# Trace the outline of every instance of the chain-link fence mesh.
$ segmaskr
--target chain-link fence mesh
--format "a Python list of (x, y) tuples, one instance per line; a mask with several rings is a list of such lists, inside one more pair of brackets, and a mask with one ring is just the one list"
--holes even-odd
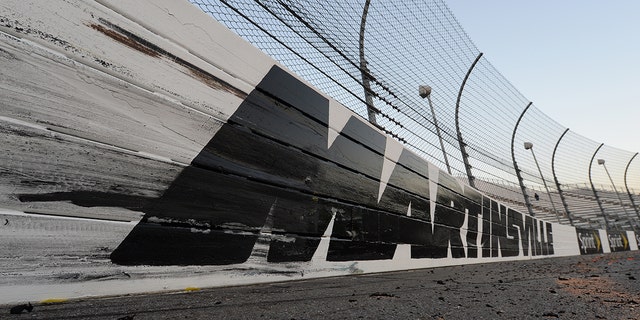
[[(635, 204), (640, 204), (640, 159), (634, 158), (634, 153), (605, 146), (566, 129), (529, 102), (479, 51), (442, 0), (340, 1), (250, 0), (191, 0), (192, 3), (322, 91), (367, 120), (373, 111), (377, 126), (429, 161), (484, 192), (524, 212), (530, 212), (541, 218), (584, 227), (635, 228), (640, 215)], [(419, 85), (428, 85), (432, 90), (427, 100), (417, 93)], [(466, 168), (461, 145), (468, 155)], [(523, 148), (526, 142), (533, 146), (528, 149)]]

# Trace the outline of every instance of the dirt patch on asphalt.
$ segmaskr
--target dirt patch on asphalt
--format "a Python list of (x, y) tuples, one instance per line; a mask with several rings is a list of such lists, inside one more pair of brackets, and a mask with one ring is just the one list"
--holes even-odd
[[(585, 277), (577, 278), (560, 278), (556, 280), (557, 285), (564, 291), (572, 295), (589, 303), (597, 303), (606, 306), (628, 310), (627, 314), (635, 319), (640, 319), (640, 295), (628, 290), (628, 283), (606, 276), (601, 276), (597, 274), (593, 274)], [(591, 271), (598, 269), (590, 267), (587, 263), (580, 263), (575, 266), (580, 272)], [(609, 266), (619, 262), (615, 260), (605, 261), (599, 261), (603, 257), (597, 257), (595, 262), (604, 263)]]

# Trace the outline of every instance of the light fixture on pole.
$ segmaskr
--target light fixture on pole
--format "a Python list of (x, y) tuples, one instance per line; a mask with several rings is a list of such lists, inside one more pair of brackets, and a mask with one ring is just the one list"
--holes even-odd
[(448, 173), (452, 175), (452, 172), (449, 164), (448, 157), (446, 152), (438, 123), (432, 102), (430, 96), (432, 89), (429, 85), (419, 85), (419, 94), (422, 99), (427, 98), (430, 108), (437, 135), (439, 140), (445, 163)]
[(553, 201), (549, 190), (539, 165), (537, 159), (533, 150), (533, 144), (530, 142), (524, 142), (524, 148), (531, 151), (533, 158), (538, 170), (544, 186), (546, 190), (548, 196), (554, 212), (555, 212), (558, 222), (560, 222), (560, 218), (559, 217), (558, 212)]
[(607, 175), (616, 194), (620, 202), (621, 207), (622, 207), (628, 222), (631, 228), (633, 228), (633, 224), (631, 223), (631, 219), (626, 209), (623, 204), (621, 196), (620, 196), (609, 172), (605, 164), (605, 160), (603, 159), (598, 159), (597, 162), (598, 164), (603, 166)]

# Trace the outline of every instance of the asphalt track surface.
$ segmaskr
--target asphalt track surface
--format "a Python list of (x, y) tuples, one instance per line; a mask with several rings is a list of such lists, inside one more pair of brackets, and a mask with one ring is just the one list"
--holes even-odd
[(418, 270), (234, 287), (214, 288), (195, 291), (85, 299), (49, 304), (35, 303), (32, 313), (10, 314), (10, 306), (1, 306), (0, 319), (277, 319), (581, 319), (640, 319), (640, 261), (640, 251), (607, 254), (461, 266)]

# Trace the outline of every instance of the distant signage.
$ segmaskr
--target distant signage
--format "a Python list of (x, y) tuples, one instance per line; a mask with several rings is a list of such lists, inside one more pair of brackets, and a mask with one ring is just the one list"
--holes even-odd
[(598, 230), (580, 229), (576, 228), (576, 232), (579, 244), (580, 252), (583, 255), (588, 254), (592, 254), (603, 253), (602, 242)]
[(609, 231), (608, 234), (609, 245), (612, 252), (621, 251), (629, 251), (630, 249), (628, 237), (625, 231)]

